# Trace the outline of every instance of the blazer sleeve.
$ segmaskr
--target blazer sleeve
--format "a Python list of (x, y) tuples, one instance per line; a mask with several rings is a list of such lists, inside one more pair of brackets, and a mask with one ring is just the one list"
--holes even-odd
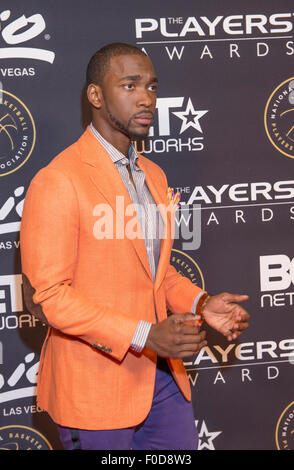
[(129, 348), (137, 326), (137, 321), (121, 312), (113, 312), (110, 306), (97, 304), (81, 295), (72, 285), (73, 276), (77, 259), (79, 231), (79, 209), (75, 189), (69, 177), (59, 170), (46, 167), (39, 171), (30, 184), (25, 200), (21, 226), (20, 240), (24, 290), (24, 299), (28, 309), (44, 322), (65, 334), (74, 336), (109, 354), (119, 361), (123, 359)]
[(187, 278), (178, 273), (175, 268), (169, 264), (166, 276), (163, 283), (164, 283), (165, 293), (167, 306), (171, 312), (177, 314), (181, 314), (188, 313), (192, 311), (192, 307), (195, 299), (199, 294), (205, 292), (200, 287), (196, 286)]

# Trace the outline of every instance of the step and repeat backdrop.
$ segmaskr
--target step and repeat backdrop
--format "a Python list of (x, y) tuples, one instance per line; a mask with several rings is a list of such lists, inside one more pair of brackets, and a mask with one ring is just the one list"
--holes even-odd
[(106, 0), (94, 1), (14, 1), (2, 0), (0, 10), (0, 356), (0, 448), (5, 449), (61, 449), (54, 423), (36, 403), (36, 384), (40, 350), (47, 329), (27, 311), (23, 299), (19, 239), (23, 202), (32, 177), (58, 153), (78, 138), (89, 121), (89, 111), (85, 98), (85, 69), (90, 57), (97, 49), (110, 42), (126, 42), (142, 48), (152, 60), (159, 78), (159, 86), (156, 116), (147, 141), (138, 145), (138, 149), (164, 169), (171, 187), (181, 192), (183, 205), (178, 214), (178, 238), (175, 242), (171, 262), (181, 273), (213, 294), (225, 291), (249, 294), (246, 307), (251, 313), (251, 327), (236, 341), (229, 343), (218, 334), (208, 330), (208, 346), (185, 363), (192, 387), (195, 421), (200, 436), (198, 449), (294, 449), (294, 171), (294, 6), (291, 0), (249, 2), (241, 0), (155, 1), (143, 2)]

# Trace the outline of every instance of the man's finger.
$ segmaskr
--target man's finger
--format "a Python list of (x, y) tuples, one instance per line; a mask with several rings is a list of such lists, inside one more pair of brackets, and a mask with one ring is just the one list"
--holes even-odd
[(196, 321), (194, 320), (199, 318), (198, 317), (200, 316), (189, 313), (185, 313), (187, 314), (183, 314), (177, 315), (178, 314), (172, 315), (172, 317), (174, 322), (177, 323), (183, 323), (189, 321)]
[(240, 322), (249, 321), (250, 317), (250, 315), (246, 310), (239, 306), (238, 305), (238, 310), (236, 307), (235, 314), (235, 320), (236, 322)]
[(237, 302), (237, 303), (245, 301), (249, 299), (249, 297), (248, 295), (238, 294), (225, 293), (223, 296), (223, 300), (227, 302)]
[(241, 322), (239, 323), (235, 323), (233, 329), (238, 331), (242, 331), (247, 329), (249, 325), (249, 323), (247, 322)]
[(185, 335), (198, 335), (200, 330), (200, 326), (194, 323), (192, 324), (186, 324), (186, 322), (184, 323), (180, 323), (175, 324), (178, 325), (174, 328), (174, 332), (178, 334)]
[(180, 339), (182, 343), (183, 344), (187, 344), (198, 343), (204, 340), (206, 336), (206, 332), (204, 331), (200, 332), (202, 333), (196, 334), (183, 334)]
[[(180, 332), (185, 335), (192, 335), (199, 334), (201, 325), (196, 321), (189, 321), (191, 322), (186, 323), (188, 322), (183, 323), (181, 326)], [(237, 321), (236, 322), (237, 324)]]
[(201, 349), (207, 345), (207, 341), (205, 340), (200, 343), (197, 343), (196, 345), (192, 343), (192, 344), (183, 345), (180, 352), (179, 353), (179, 357), (188, 357), (194, 355), (200, 351)]

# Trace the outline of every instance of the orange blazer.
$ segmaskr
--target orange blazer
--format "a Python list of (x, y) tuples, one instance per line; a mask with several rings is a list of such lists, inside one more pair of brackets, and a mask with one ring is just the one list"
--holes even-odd
[[(99, 239), (94, 235), (97, 203), (112, 206), (115, 215), (114, 231), (121, 216), (116, 206), (116, 196), (123, 196), (126, 206), (133, 203), (113, 161), (88, 128), (78, 141), (66, 149), (35, 175), (26, 194), (21, 227), (21, 251), (25, 301), (29, 310), (50, 326), (41, 353), (37, 390), (38, 405), (49, 413), (53, 420), (60, 425), (83, 429), (116, 429), (137, 425), (145, 419), (151, 407), (155, 380), (156, 354), (145, 348), (141, 354), (131, 352), (130, 345), (140, 319), (155, 323), (155, 308), (159, 322), (167, 317), (167, 307), (175, 314), (190, 312), (195, 297), (201, 290), (177, 272), (169, 263), (173, 241), (171, 235), (171, 217), (165, 219), (165, 236), (162, 241), (157, 276), (153, 283), (143, 238), (120, 237)], [(138, 164), (145, 174), (147, 184), (157, 205), (167, 205), (167, 180), (162, 168), (139, 154)], [(190, 384), (181, 360), (169, 359), (169, 365), (176, 381), (187, 400), (191, 399)]]

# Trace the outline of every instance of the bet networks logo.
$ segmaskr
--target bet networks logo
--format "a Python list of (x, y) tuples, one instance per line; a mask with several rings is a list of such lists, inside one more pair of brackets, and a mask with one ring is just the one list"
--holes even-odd
[(260, 286), (261, 292), (268, 292), (261, 296), (261, 307), (278, 307), (293, 306), (294, 302), (294, 293), (293, 289), (294, 279), (294, 258), (291, 259), (288, 255), (282, 254), (277, 254), (273, 255), (268, 255), (260, 256), (259, 266), (260, 264)]
[[(15, 19), (12, 19), (11, 10), (5, 10), (0, 13), (0, 41), (1, 39), (5, 42), (5, 47), (0, 47), (0, 59), (21, 58), (34, 59), (48, 62), (52, 64), (55, 58), (55, 53), (46, 49), (27, 47), (28, 46), (23, 47), (23, 44), (39, 36), (44, 32), (46, 25), (44, 18), (41, 14), (37, 13), (27, 17), (23, 15)], [(50, 35), (46, 34), (44, 36), (45, 40), (50, 39)]]
[(195, 421), (195, 425), (198, 431), (198, 434), (199, 438), (197, 450), (216, 450), (214, 440), (224, 431), (209, 431), (206, 423), (204, 419), (201, 424), (200, 426), (200, 421), (196, 420)]
[(14, 330), (18, 328), (29, 327), (34, 327), (40, 324), (39, 320), (34, 316), (26, 312), (23, 296), (22, 283), (22, 274), (14, 274), (12, 275), (0, 275), (0, 332), (5, 329), (10, 330)]
[(192, 151), (200, 151), (204, 149), (204, 134), (205, 118), (209, 110), (200, 108), (193, 103), (191, 98), (179, 97), (164, 97), (157, 98), (156, 113), (154, 125), (150, 127), (149, 134), (149, 139), (139, 144), (135, 144), (139, 152), (150, 153), (158, 153)]
[[(23, 310), (22, 282), (22, 274), (16, 274), (14, 275), (1, 275), (0, 278), (0, 314), (7, 313), (8, 310), (15, 313), (24, 311)], [(5, 291), (7, 287), (7, 292)], [(7, 306), (9, 303), (9, 307)]]

